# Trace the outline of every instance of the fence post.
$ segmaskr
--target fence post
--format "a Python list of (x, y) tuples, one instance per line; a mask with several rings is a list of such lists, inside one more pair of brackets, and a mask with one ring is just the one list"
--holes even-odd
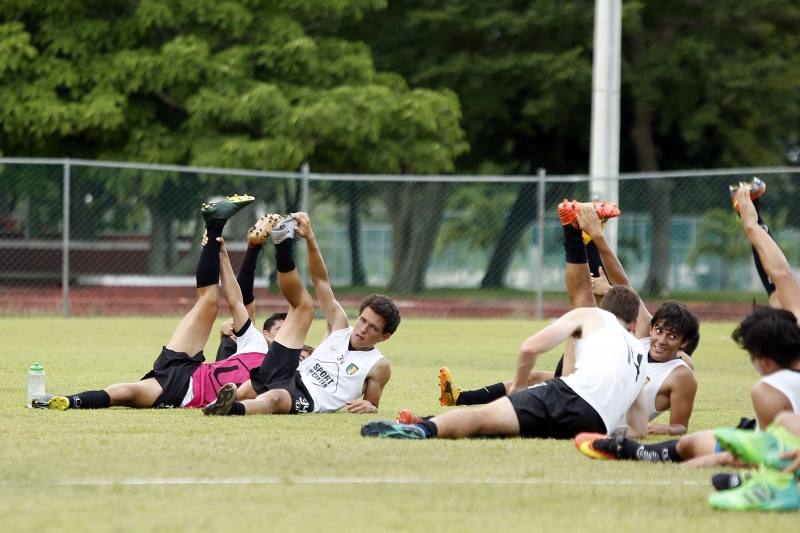
[[(304, 161), (301, 166), (302, 177), (301, 186), (301, 198), (300, 211), (307, 213), (309, 212), (309, 182), (310, 166), (308, 162)], [(301, 253), (298, 271), (303, 273), (305, 278), (310, 280), (307, 270), (307, 248), (305, 246), (300, 247)]]
[(538, 183), (538, 228), (536, 269), (538, 277), (537, 284), (536, 315), (538, 320), (543, 320), (543, 267), (544, 241), (545, 186), (546, 169), (540, 167), (537, 172), (539, 178)]
[(71, 168), (69, 158), (65, 158), (63, 166), (63, 199), (62, 204), (63, 208), (62, 219), (62, 317), (69, 317), (69, 278), (70, 270), (69, 263), (70, 241), (70, 210)]

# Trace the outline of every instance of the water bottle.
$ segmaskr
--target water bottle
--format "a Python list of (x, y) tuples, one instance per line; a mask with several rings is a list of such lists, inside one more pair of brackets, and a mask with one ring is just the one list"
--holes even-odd
[(43, 367), (38, 363), (36, 363), (30, 367), (28, 374), (28, 391), (27, 395), (28, 399), (27, 405), (31, 408), (31, 401), (35, 398), (43, 396), (46, 394), (45, 383), (45, 373)]

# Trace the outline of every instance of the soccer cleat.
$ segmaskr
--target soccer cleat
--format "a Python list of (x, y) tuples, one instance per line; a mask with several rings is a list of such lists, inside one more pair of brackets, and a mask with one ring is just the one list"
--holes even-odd
[(398, 412), (397, 422), (403, 424), (416, 424), (421, 422), (426, 419), (423, 417), (413, 414), (409, 409), (405, 409)]
[[(558, 205), (558, 213), (563, 226), (570, 224), (579, 229), (581, 228), (576, 218), (583, 204), (575, 200), (569, 201), (565, 199), (563, 202)], [(620, 211), (615, 204), (603, 201), (599, 202), (594, 201), (592, 204), (601, 221), (620, 216)]]
[(453, 384), (449, 369), (446, 367), (441, 367), (439, 375), (439, 381), (441, 393), (440, 398), (440, 405), (445, 406), (455, 406), (462, 391), (463, 390)]
[(736, 196), (739, 188), (743, 186), (750, 186), (750, 196), (752, 200), (759, 198), (766, 190), (766, 185), (763, 181), (756, 177), (754, 177), (750, 182), (741, 182), (737, 185), (733, 185), (729, 186), (729, 189), (734, 209), (738, 214), (739, 210), (738, 202)]
[(52, 394), (41, 397), (35, 398), (31, 400), (31, 404), (32, 408), (57, 410), (62, 411), (69, 409), (69, 399), (66, 397)]
[(744, 479), (739, 487), (714, 493), (709, 498), (709, 504), (717, 509), (734, 510), (790, 511), (800, 509), (800, 495), (798, 491), (796, 475), (767, 468), (762, 468), (748, 479)]
[(243, 208), (253, 202), (255, 198), (246, 194), (241, 196), (237, 194), (233, 196), (227, 197), (223, 201), (208, 203), (203, 203), (201, 209), (201, 213), (205, 221), (208, 222), (215, 220), (227, 221)]
[(780, 459), (780, 455), (794, 450), (800, 447), (800, 439), (775, 422), (774, 422), (764, 431), (759, 431), (735, 429), (718, 429), (713, 434), (722, 448), (730, 452), (736, 457), (750, 464), (761, 465), (777, 469), (783, 469), (791, 463), (791, 459)]
[(236, 398), (237, 388), (236, 384), (232, 383), (228, 383), (221, 388), (218, 392), (216, 400), (210, 404), (204, 407), (203, 411), (206, 416), (223, 416), (229, 413)]
[(621, 448), (621, 444), (622, 438), (616, 437), (612, 437), (599, 433), (584, 432), (578, 434), (574, 439), (575, 446), (585, 456), (595, 459), (618, 459)]
[(274, 225), (271, 233), (273, 241), (276, 245), (287, 239), (293, 239), (296, 227), (299, 225), (298, 221), (290, 216), (286, 216)]
[(361, 429), (361, 435), (364, 437), (374, 437), (404, 439), (426, 439), (424, 429), (413, 425), (398, 423), (385, 420), (376, 420), (363, 425)]
[(265, 243), (271, 232), (273, 227), (281, 220), (281, 216), (277, 214), (274, 213), (262, 216), (248, 232), (247, 238), (250, 245), (260, 245)]

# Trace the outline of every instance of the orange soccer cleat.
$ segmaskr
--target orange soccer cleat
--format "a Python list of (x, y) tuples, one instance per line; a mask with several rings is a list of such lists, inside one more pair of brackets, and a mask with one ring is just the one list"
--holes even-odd
[[(565, 199), (563, 202), (558, 205), (558, 213), (563, 225), (570, 224), (579, 229), (581, 229), (577, 220), (577, 216), (581, 208), (584, 204), (575, 200), (569, 201)], [(610, 203), (604, 201), (598, 202), (594, 201), (592, 204), (601, 221), (620, 216), (620, 211), (616, 204)]]
[(756, 177), (755, 177), (749, 182), (741, 182), (737, 185), (733, 185), (729, 186), (730, 193), (734, 209), (738, 214), (739, 210), (738, 202), (736, 196), (739, 188), (743, 186), (748, 186), (750, 189), (750, 196), (752, 201), (762, 196), (766, 189), (766, 185), (763, 181)]

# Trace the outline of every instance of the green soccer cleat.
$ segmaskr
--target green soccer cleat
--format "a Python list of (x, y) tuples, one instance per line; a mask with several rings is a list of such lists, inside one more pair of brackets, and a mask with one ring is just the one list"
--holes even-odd
[(404, 439), (426, 439), (424, 430), (413, 425), (402, 424), (385, 420), (375, 420), (362, 426), (361, 431), (362, 437), (374, 437)]
[(62, 411), (69, 409), (69, 399), (66, 397), (52, 394), (41, 397), (35, 398), (31, 400), (31, 404), (32, 408), (57, 410)]
[(221, 416), (228, 415), (234, 402), (235, 402), (237, 391), (237, 385), (233, 383), (228, 383), (221, 388), (218, 392), (216, 400), (210, 404), (204, 407), (203, 411), (206, 416)]
[(758, 472), (748, 479), (744, 479), (739, 487), (714, 493), (709, 498), (709, 503), (713, 508), (728, 510), (792, 511), (800, 508), (800, 495), (798, 491), (796, 475), (784, 473), (777, 470), (763, 468)]
[(782, 469), (790, 464), (791, 459), (780, 459), (780, 455), (794, 450), (800, 447), (800, 440), (774, 421), (764, 432), (760, 431), (733, 429), (719, 429), (714, 432), (715, 437), (723, 449), (730, 452), (736, 457), (750, 464), (761, 465), (776, 469)]
[(201, 208), (201, 214), (206, 222), (216, 220), (227, 221), (243, 208), (252, 203), (256, 199), (246, 194), (241, 196), (237, 194), (233, 196), (228, 197), (224, 200), (218, 202), (204, 203)]

